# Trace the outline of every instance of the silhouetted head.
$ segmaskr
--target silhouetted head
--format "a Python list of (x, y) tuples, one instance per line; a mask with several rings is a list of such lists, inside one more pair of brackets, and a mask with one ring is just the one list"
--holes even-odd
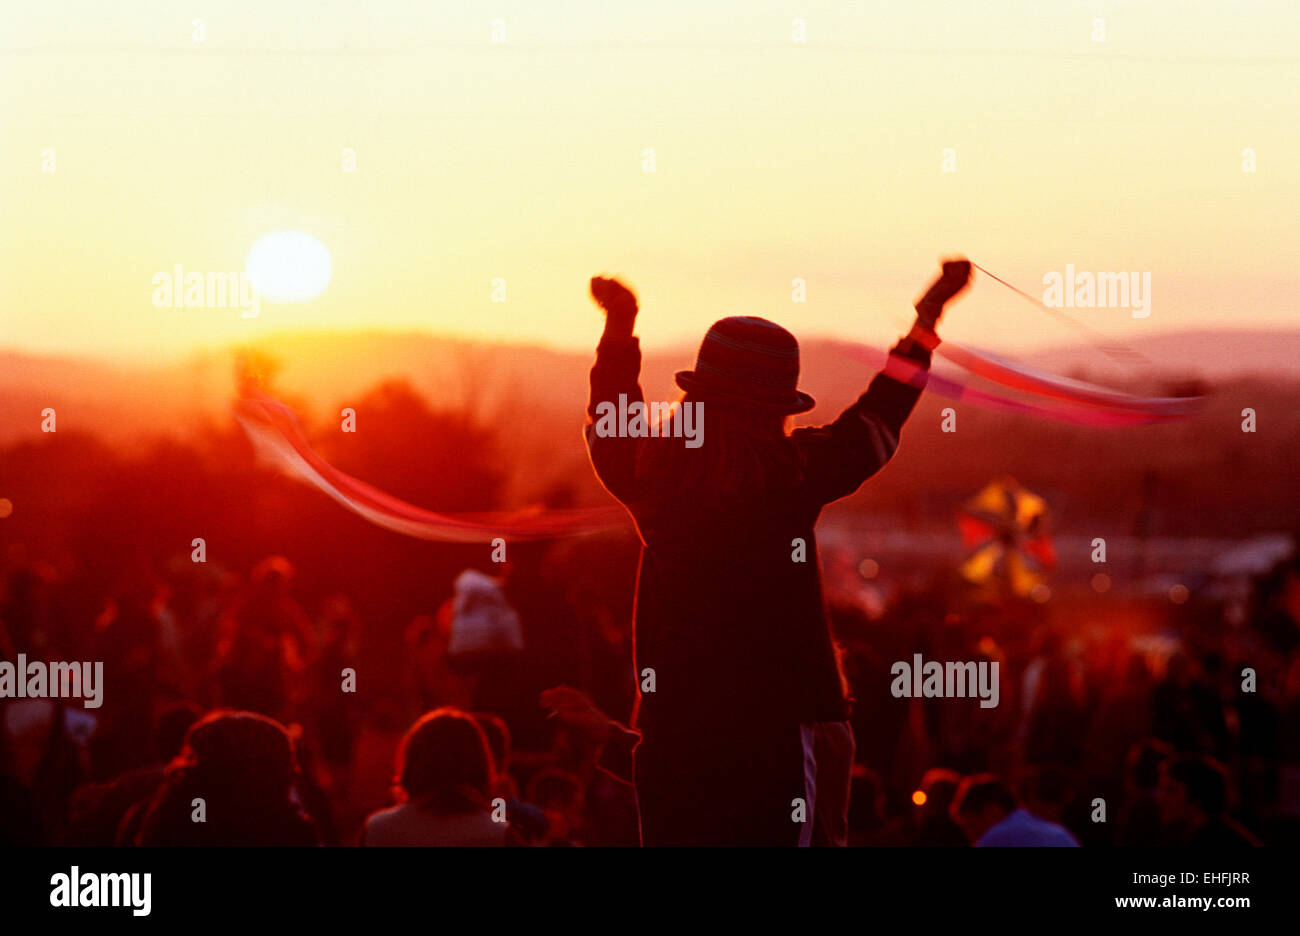
[(174, 757), (182, 751), (188, 731), (204, 715), (204, 709), (195, 702), (185, 700), (168, 703), (157, 715), (155, 725), (155, 742), (159, 753), (165, 760)]
[(964, 778), (951, 804), (951, 817), (966, 833), (972, 843), (976, 842), (992, 827), (1000, 822), (1020, 806), (1012, 790), (993, 774), (980, 774)]
[(485, 734), (473, 716), (451, 707), (443, 707), (425, 714), (408, 730), (399, 747), (396, 759), (396, 784), (408, 801), (444, 812), (464, 812), (482, 808), (496, 782), (491, 752)]
[(944, 768), (930, 768), (924, 775), (917, 790), (924, 795), (923, 801), (913, 793), (913, 802), (918, 803), (923, 817), (927, 818), (931, 816), (948, 815), (951, 804), (960, 786), (962, 778), (957, 772)]
[(189, 727), (182, 750), (169, 769), (191, 780), (251, 799), (275, 799), (287, 797), (296, 775), (297, 765), (292, 737), (282, 724), (263, 715), (245, 711), (217, 710), (204, 716)]
[(295, 574), (295, 568), (287, 558), (279, 555), (272, 555), (260, 561), (252, 570), (250, 578), (255, 588), (263, 594), (278, 596), (287, 594)]
[(1022, 798), (1028, 810), (1039, 817), (1060, 823), (1075, 796), (1073, 784), (1069, 775), (1064, 769), (1051, 764), (1029, 767), (1025, 772), (1020, 785)]
[(701, 344), (694, 369), (676, 373), (676, 382), (693, 399), (784, 415), (806, 412), (816, 404), (812, 397), (797, 389), (800, 367), (799, 345), (795, 336), (777, 324), (759, 317), (736, 316), (722, 319), (710, 327)]
[[(638, 470), (644, 477), (671, 479), (682, 488), (714, 501), (743, 500), (798, 485), (804, 469), (798, 452), (788, 438), (792, 415), (810, 410), (816, 401), (797, 387), (800, 369), (798, 342), (792, 334), (770, 321), (754, 317), (731, 317), (716, 322), (705, 335), (693, 370), (677, 372), (676, 379), (684, 394), (654, 434), (658, 437), (643, 448)], [(682, 440), (695, 439), (688, 447)]]

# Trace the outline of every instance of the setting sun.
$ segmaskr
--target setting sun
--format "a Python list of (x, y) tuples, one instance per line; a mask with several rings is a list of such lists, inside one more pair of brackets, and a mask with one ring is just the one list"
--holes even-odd
[(332, 262), (329, 252), (320, 241), (308, 234), (286, 230), (264, 235), (250, 249), (246, 262), (246, 271), (254, 287), (260, 295), (271, 301), (283, 303), (310, 301), (320, 295), (329, 284), (332, 273)]

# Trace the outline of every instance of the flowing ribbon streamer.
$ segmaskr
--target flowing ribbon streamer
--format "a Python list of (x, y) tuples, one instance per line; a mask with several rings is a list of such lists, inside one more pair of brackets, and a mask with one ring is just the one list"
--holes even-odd
[(1123, 345), (1112, 343), (1105, 335), (1059, 309), (1050, 306), (1027, 292), (1022, 290), (983, 267), (972, 262), (973, 267), (1049, 314), (1061, 321), (1089, 335), (1091, 342), (1103, 353), (1128, 363), (1139, 362), (1149, 364), (1151, 363), (1145, 355)]
[[(1057, 376), (992, 354), (950, 343), (940, 343), (936, 349), (938, 354), (971, 374), (1003, 387), (1030, 395), (1035, 401), (1022, 401), (1002, 393), (981, 390), (931, 374), (927, 384), (924, 374), (908, 373), (899, 378), (915, 386), (925, 385), (942, 395), (1003, 412), (1015, 412), (1082, 425), (1108, 426), (1141, 425), (1194, 415), (1203, 408), (1204, 396), (1147, 398), (1139, 397), (1079, 380)], [(1105, 342), (1107, 338), (1071, 316), (1049, 306), (982, 267), (972, 263), (973, 267), (1029, 301), (1039, 308)], [(1150, 362), (1138, 352), (1114, 343), (1099, 344), (1093, 341), (1103, 353), (1132, 362)], [(892, 356), (885, 370), (906, 371), (909, 366)]]
[(1079, 404), (1125, 410), (1148, 415), (1174, 417), (1190, 415), (1201, 409), (1202, 397), (1143, 398), (1105, 388), (1086, 382), (1052, 375), (1022, 364), (1012, 362), (991, 354), (944, 342), (936, 348), (940, 355), (971, 373), (1010, 388), (1039, 396), (1068, 401)]
[(906, 359), (860, 344), (844, 351), (848, 356), (877, 368), (885, 359), (884, 372), (894, 379), (956, 401), (968, 403), (993, 411), (1022, 415), (1082, 426), (1103, 427), (1121, 427), (1152, 424), (1179, 418), (1179, 414), (1156, 411), (1145, 412), (1138, 409), (1077, 404), (1063, 400), (1027, 401), (1008, 395), (981, 389), (937, 374)]
[(438, 513), (408, 503), (336, 469), (315, 452), (307, 442), (292, 410), (264, 393), (254, 391), (236, 404), (236, 415), (258, 452), (293, 476), (311, 484), (368, 521), (396, 533), (428, 540), (465, 543), (489, 543), (496, 537), (523, 540), (592, 534), (625, 526), (629, 519), (621, 506), (542, 511), (541, 507), (512, 512)]

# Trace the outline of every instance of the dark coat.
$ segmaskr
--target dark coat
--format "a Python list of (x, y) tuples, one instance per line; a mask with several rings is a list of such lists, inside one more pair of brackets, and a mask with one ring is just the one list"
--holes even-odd
[[(641, 358), (638, 339), (606, 333), (598, 347), (591, 382), (586, 439), (593, 466), (603, 485), (633, 514), (643, 546), (637, 586), (635, 616), (635, 669), (639, 687), (646, 669), (654, 669), (655, 692), (639, 693), (637, 724), (650, 745), (656, 736), (717, 745), (724, 738), (754, 737), (796, 730), (801, 723), (847, 719), (848, 709), (833, 649), (819, 575), (814, 526), (823, 505), (851, 494), (893, 456), (901, 427), (922, 390), (880, 373), (864, 394), (829, 425), (796, 429), (790, 436), (802, 468), (797, 484), (751, 496), (740, 490), (724, 501), (636, 470), (640, 448), (648, 444), (683, 445), (683, 440), (600, 436), (596, 430), (598, 404), (627, 395), (627, 403), (644, 400), (638, 380)], [(926, 369), (931, 352), (906, 338), (893, 352)], [(807, 544), (803, 561), (795, 561), (796, 538)]]

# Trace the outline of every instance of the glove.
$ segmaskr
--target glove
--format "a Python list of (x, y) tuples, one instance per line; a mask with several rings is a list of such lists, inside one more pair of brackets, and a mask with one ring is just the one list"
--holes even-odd
[(590, 282), (590, 290), (592, 297), (608, 314), (627, 315), (635, 315), (638, 309), (637, 298), (633, 292), (615, 278), (593, 277)]
[(964, 259), (943, 262), (941, 275), (931, 285), (925, 294), (916, 304), (915, 308), (922, 323), (931, 328), (936, 324), (945, 304), (968, 287), (972, 273), (971, 263)]

